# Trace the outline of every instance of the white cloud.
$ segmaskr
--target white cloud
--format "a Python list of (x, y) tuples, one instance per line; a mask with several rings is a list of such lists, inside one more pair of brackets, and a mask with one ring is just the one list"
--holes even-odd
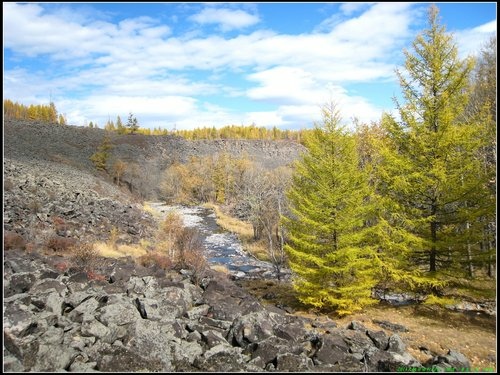
[(190, 116), (196, 109), (196, 100), (190, 97), (176, 96), (150, 97), (146, 96), (122, 95), (97, 95), (78, 100), (62, 100), (57, 103), (59, 112), (66, 113), (68, 123), (73, 125), (83, 125), (85, 121), (90, 121), (97, 122), (102, 128), (110, 116), (113, 121), (118, 114), (124, 121), (131, 111), (137, 117), (141, 127), (145, 124), (150, 124), (150, 127), (157, 126), (167, 127), (167, 125)]
[[(218, 35), (173, 34), (170, 27), (151, 17), (135, 17), (113, 23), (106, 16), (93, 20), (87, 16), (80, 19), (61, 17), (61, 12), (49, 13), (39, 4), (4, 3), (4, 44), (15, 58), (44, 56), (36, 71), (11, 67), (4, 72), (4, 96), (22, 102), (44, 103), (51, 92), (60, 112), (66, 113), (70, 122), (81, 124), (85, 118), (103, 124), (110, 115), (136, 113), (143, 127), (177, 123), (178, 128), (198, 126), (220, 126), (253, 122), (263, 126), (306, 126), (319, 119), (321, 105), (331, 99), (339, 103), (345, 121), (356, 115), (363, 121), (377, 120), (382, 110), (360, 95), (353, 95), (344, 88), (350, 83), (394, 81), (394, 69), (401, 60), (401, 49), (413, 36), (410, 32), (413, 10), (411, 4), (383, 3), (356, 5), (350, 3), (341, 5), (342, 14), (324, 21), (322, 28), (298, 35), (278, 34), (270, 30), (259, 30), (230, 37)], [(256, 25), (260, 20), (254, 7), (247, 12), (219, 5), (208, 6), (191, 18), (194, 22), (215, 24), (225, 31)], [(466, 51), (478, 47), (477, 39), (497, 30), (495, 21), (470, 30), (455, 33)], [(222, 99), (227, 97), (275, 105), (273, 110), (254, 110), (226, 107)], [(247, 87), (242, 88), (228, 79), (227, 72), (240, 75)], [(345, 17), (356, 12), (356, 18)]]
[(116, 25), (108, 22), (100, 21), (84, 24), (58, 17), (59, 13), (47, 14), (39, 4), (26, 4), (4, 3), (4, 14), (9, 16), (4, 18), (4, 43), (6, 48), (10, 48), (14, 51), (32, 57), (44, 54), (50, 54), (53, 59), (62, 60), (67, 60), (83, 58), (91, 55), (108, 54), (114, 55), (115, 50), (121, 52), (126, 51), (130, 54), (139, 52), (145, 45), (152, 44), (170, 33), (170, 28), (165, 25), (157, 26), (157, 21), (150, 17), (141, 17), (123, 20)]
[(287, 102), (291, 104), (297, 104), (306, 101), (314, 100), (313, 97), (316, 97), (316, 83), (313, 78), (312, 74), (296, 67), (281, 66), (249, 75), (247, 79), (259, 82), (260, 86), (249, 89), (246, 95), (251, 99), (268, 101)]
[(248, 13), (242, 10), (236, 10), (221, 8), (215, 9), (217, 8), (208, 7), (210, 8), (205, 8), (200, 12), (188, 18), (189, 19), (200, 24), (219, 24), (222, 31), (228, 31), (243, 28), (254, 25), (260, 21), (259, 17), (253, 14)]
[(459, 53), (462, 58), (468, 55), (478, 55), (482, 47), (487, 42), (490, 37), (496, 34), (497, 27), (497, 23), (496, 19), (489, 22), (471, 29), (462, 30), (453, 32), (455, 41), (458, 47)]
[(355, 12), (362, 10), (371, 5), (375, 3), (367, 2), (351, 2), (349, 3), (343, 3), (340, 5), (340, 9), (344, 15), (350, 15)]

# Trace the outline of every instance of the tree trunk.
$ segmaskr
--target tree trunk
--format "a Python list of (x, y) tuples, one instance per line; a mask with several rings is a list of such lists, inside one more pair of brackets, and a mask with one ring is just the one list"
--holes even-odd
[[(431, 237), (432, 244), (431, 247), (429, 260), (430, 264), (430, 268), (429, 271), (431, 272), (435, 272), (436, 270), (436, 258), (437, 250), (436, 252), (437, 232), (437, 223), (434, 218), (434, 220), (430, 223)], [(437, 208), (435, 203), (433, 203), (431, 207), (431, 215), (433, 216), (436, 214)]]
[[(469, 240), (467, 240), (467, 249), (468, 269), (468, 273), (470, 278), (473, 278), (474, 276), (474, 270), (472, 262), (472, 256), (471, 245)], [(470, 224), (468, 221), (466, 224), (466, 229), (468, 233), (470, 228)]]

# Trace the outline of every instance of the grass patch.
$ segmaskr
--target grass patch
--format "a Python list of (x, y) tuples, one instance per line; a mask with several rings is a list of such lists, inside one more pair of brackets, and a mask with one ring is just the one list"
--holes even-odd
[(152, 208), (148, 202), (144, 202), (143, 205), (143, 210), (151, 214), (154, 218), (158, 218), (160, 217), (160, 213), (156, 210)]
[(260, 260), (266, 261), (270, 261), (270, 258), (267, 252), (267, 243), (265, 240), (255, 241), (253, 239), (249, 241), (242, 241), (242, 245), (245, 251), (246, 251), (251, 254), (255, 257)]
[(143, 247), (139, 245), (118, 245), (114, 247), (107, 243), (101, 242), (97, 242), (99, 243), (94, 244), (95, 248), (99, 255), (104, 257), (111, 258), (117, 258), (131, 256), (134, 258), (146, 255), (147, 251)]
[(452, 281), (446, 289), (444, 293), (457, 299), (462, 299), (471, 301), (482, 300), (496, 300), (496, 280), (492, 278), (480, 276), (474, 279), (459, 279)]
[(225, 265), (219, 264), (214, 264), (216, 265), (211, 265), (210, 268), (211, 269), (217, 272), (221, 273), (225, 275), (229, 275), (229, 270)]
[(212, 203), (205, 203), (202, 207), (213, 209), (215, 213), (216, 217), (216, 221), (219, 226), (228, 231), (239, 235), (240, 239), (249, 240), (253, 238), (253, 229), (251, 224), (230, 216), (226, 214), (222, 211), (220, 207)]

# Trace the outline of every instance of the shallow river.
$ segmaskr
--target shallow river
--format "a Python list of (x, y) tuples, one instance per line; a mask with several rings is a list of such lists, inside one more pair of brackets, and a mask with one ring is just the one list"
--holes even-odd
[(271, 278), (275, 276), (271, 263), (258, 260), (244, 252), (240, 241), (235, 234), (222, 230), (216, 222), (216, 217), (213, 210), (198, 206), (191, 207), (179, 206), (169, 206), (159, 202), (149, 202), (148, 204), (164, 218), (171, 211), (177, 212), (182, 218), (186, 227), (194, 227), (198, 229), (205, 248), (207, 258), (210, 263), (224, 265), (235, 278)]

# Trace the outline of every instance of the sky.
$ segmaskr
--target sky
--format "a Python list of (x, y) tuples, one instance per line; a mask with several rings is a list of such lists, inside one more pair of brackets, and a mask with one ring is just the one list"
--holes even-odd
[[(395, 113), (394, 97), (401, 97), (395, 70), (404, 64), (403, 48), (409, 49), (417, 34), (427, 27), (427, 13), (430, 3), (309, 3), (11, 3), (3, 2), (3, 40), (4, 98), (26, 104), (49, 104), (51, 99), (70, 125), (84, 125), (91, 121), (103, 128), (108, 119), (116, 120), (118, 114), (124, 123), (132, 112), (142, 128), (187, 129), (206, 126), (251, 125), (292, 129), (308, 128), (321, 119), (321, 106), (329, 102), (335, 102), (346, 124), (352, 123), (354, 118), (362, 122), (378, 121), (383, 112)], [(437, 3), (442, 23), (453, 34), (461, 57), (478, 54), (489, 38), (496, 33), (496, 3)]]

